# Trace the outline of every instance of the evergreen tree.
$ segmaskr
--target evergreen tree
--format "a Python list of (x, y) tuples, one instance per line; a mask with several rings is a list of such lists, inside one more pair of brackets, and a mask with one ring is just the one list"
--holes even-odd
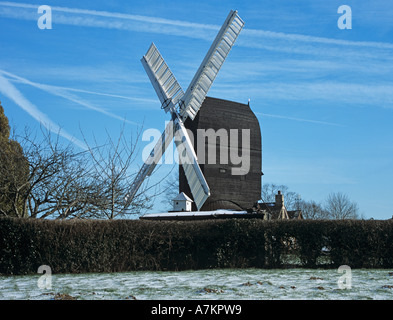
[(2, 141), (3, 139), (8, 140), (9, 138), (10, 132), (10, 128), (8, 120), (9, 119), (5, 116), (3, 107), (2, 106), (0, 101), (0, 140)]
[(25, 194), (28, 187), (29, 169), (29, 164), (23, 153), (23, 149), (17, 141), (10, 139), (10, 128), (8, 119), (5, 115), (4, 110), (0, 103), (0, 215), (22, 217), (26, 216), (25, 204), (26, 196)]

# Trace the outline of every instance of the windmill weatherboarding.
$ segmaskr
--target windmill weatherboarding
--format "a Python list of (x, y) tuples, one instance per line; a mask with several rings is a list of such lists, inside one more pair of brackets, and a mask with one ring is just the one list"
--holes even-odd
[(182, 89), (160, 53), (153, 43), (141, 60), (143, 66), (155, 90), (165, 112), (170, 112), (171, 118), (162, 135), (141, 168), (131, 186), (125, 198), (125, 209), (129, 206), (146, 177), (151, 175), (156, 165), (160, 160), (173, 137), (180, 156), (180, 163), (183, 168), (196, 206), (198, 211), (210, 195), (210, 190), (205, 178), (199, 166), (197, 157), (183, 122), (188, 118), (194, 120), (215, 78), (244, 25), (242, 20), (235, 11), (231, 10), (185, 93)]

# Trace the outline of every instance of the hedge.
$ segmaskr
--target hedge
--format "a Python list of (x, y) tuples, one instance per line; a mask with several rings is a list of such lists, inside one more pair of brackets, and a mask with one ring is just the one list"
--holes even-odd
[(304, 220), (266, 221), (259, 219), (236, 219), (193, 221), (102, 220), (49, 220), (0, 218), (0, 274), (35, 274), (40, 265), (49, 265), (53, 273), (121, 272), (139, 270), (175, 270), (217, 268), (283, 268), (287, 267), (332, 268), (345, 264), (353, 268), (393, 268), (393, 220), (369, 220)]

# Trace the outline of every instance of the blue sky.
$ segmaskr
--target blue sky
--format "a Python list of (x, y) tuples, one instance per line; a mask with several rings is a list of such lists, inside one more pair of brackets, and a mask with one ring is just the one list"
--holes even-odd
[[(186, 89), (230, 9), (236, 9), (245, 22), (245, 26), (210, 90), (209, 96), (245, 103), (250, 99), (252, 109), (260, 121), (263, 143), (263, 183), (284, 184), (307, 200), (323, 201), (330, 192), (344, 192), (359, 205), (360, 212), (366, 218), (387, 219), (393, 215), (393, 131), (391, 127), (393, 116), (393, 5), (388, 0), (362, 1), (281, 0), (277, 1), (113, 1), (48, 1), (43, 2), (0, 2), (0, 99), (12, 126), (21, 131), (26, 126), (37, 128), (41, 121), (56, 131), (60, 127), (64, 139), (71, 140), (79, 147), (82, 143), (81, 129), (87, 138), (105, 139), (106, 131), (116, 138), (125, 119), (126, 131), (135, 132), (143, 124), (143, 129), (154, 128), (163, 131), (168, 116), (161, 110), (159, 101), (140, 62), (151, 42), (155, 43), (184, 90)], [(44, 4), (52, 7), (52, 30), (42, 30), (37, 27), (37, 7)], [(344, 4), (352, 8), (352, 30), (338, 29), (338, 7)], [(163, 165), (156, 177), (169, 171), (173, 165)], [(154, 212), (160, 209), (160, 200), (156, 200)], [(149, 143), (140, 141), (141, 148)]]

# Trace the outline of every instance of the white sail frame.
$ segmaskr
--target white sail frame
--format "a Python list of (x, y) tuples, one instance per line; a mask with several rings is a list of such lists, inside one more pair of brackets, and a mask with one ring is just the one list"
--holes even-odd
[(231, 10), (228, 16), (216, 37), (200, 66), (189, 86), (180, 103), (180, 115), (183, 121), (188, 117), (189, 117), (193, 120), (198, 112), (209, 90), (219, 71), (244, 25), (243, 20), (238, 16), (237, 11)]

